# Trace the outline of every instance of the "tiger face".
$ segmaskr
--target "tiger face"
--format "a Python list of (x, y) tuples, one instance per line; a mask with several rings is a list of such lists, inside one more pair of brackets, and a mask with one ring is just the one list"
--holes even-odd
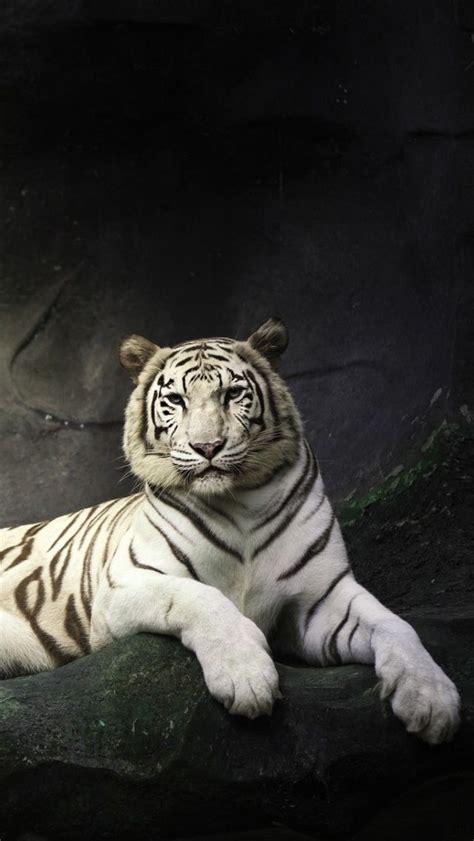
[(161, 348), (144, 338), (134, 335), (123, 340), (119, 358), (136, 384), (127, 406), (124, 436), (124, 450), (133, 472), (139, 479), (159, 488), (184, 488), (203, 495), (227, 494), (237, 489), (255, 487), (269, 479), (277, 469), (296, 460), (301, 433), (301, 421), (291, 396), (275, 369), (287, 342), (286, 329), (280, 320), (270, 319), (244, 342), (223, 338), (193, 340), (173, 347)]

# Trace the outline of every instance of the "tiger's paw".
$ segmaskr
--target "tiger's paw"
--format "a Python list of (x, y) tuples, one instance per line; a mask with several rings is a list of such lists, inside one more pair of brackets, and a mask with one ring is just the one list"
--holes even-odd
[(405, 724), (407, 731), (414, 734), (431, 745), (451, 741), (459, 726), (460, 720), (460, 699), (455, 685), (428, 655), (421, 663), (406, 663), (394, 662), (385, 666), (382, 675), (381, 698), (389, 697), (394, 714)]
[(257, 640), (254, 632), (243, 634), (241, 632), (234, 635), (223, 644), (211, 647), (214, 651), (207, 651), (205, 657), (199, 657), (207, 686), (212, 696), (224, 705), (231, 714), (244, 716), (253, 719), (263, 715), (271, 715), (275, 700), (281, 696), (278, 687), (278, 674), (272, 659), (261, 642)]

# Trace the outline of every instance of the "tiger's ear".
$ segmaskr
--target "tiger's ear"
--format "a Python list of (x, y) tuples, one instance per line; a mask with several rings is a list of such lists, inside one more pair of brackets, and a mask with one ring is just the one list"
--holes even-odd
[(121, 365), (127, 370), (134, 383), (137, 383), (139, 375), (148, 361), (156, 352), (159, 348), (156, 344), (145, 338), (136, 334), (132, 334), (122, 340), (120, 344), (119, 355)]
[(280, 359), (288, 344), (288, 333), (285, 324), (281, 319), (274, 317), (264, 322), (257, 330), (250, 335), (247, 341), (252, 347), (266, 358), (274, 369), (278, 367)]

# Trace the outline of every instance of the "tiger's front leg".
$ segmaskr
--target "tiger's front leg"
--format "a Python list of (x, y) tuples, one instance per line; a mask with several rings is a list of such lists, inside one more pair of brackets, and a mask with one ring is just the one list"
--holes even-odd
[(231, 713), (252, 718), (271, 713), (274, 701), (279, 696), (277, 671), (271, 658), (265, 636), (253, 622), (242, 615), (234, 604), (215, 588), (187, 578), (162, 574), (149, 568), (142, 568), (123, 573), (111, 584), (104, 573), (93, 607), (91, 633), (92, 650), (97, 650), (115, 639), (141, 632), (159, 633), (178, 637), (185, 646), (195, 652), (203, 671), (206, 684), (212, 696), (222, 703)]
[(355, 580), (347, 568), (336, 575), (331, 583), (300, 615), (300, 637), (301, 653), (308, 662), (330, 665), (346, 663), (358, 663), (373, 664), (380, 681), (381, 698), (389, 698), (394, 714), (402, 720), (409, 732), (414, 733), (431, 745), (451, 740), (458, 727), (460, 702), (456, 687), (427, 652), (413, 628), (406, 622), (387, 609)]

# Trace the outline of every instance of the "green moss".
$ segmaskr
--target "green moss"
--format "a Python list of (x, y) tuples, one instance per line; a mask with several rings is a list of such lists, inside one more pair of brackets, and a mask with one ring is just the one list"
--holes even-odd
[(342, 527), (350, 527), (358, 520), (366, 508), (376, 503), (391, 499), (413, 485), (421, 477), (427, 477), (441, 464), (447, 460), (454, 444), (467, 435), (472, 435), (472, 430), (467, 430), (464, 424), (444, 422), (432, 432), (416, 454), (409, 454), (408, 465), (399, 464), (379, 483), (371, 487), (367, 493), (359, 498), (355, 489), (338, 504), (338, 517)]
[(15, 697), (8, 691), (0, 690), (0, 719), (6, 720), (9, 716), (16, 714), (21, 705)]

